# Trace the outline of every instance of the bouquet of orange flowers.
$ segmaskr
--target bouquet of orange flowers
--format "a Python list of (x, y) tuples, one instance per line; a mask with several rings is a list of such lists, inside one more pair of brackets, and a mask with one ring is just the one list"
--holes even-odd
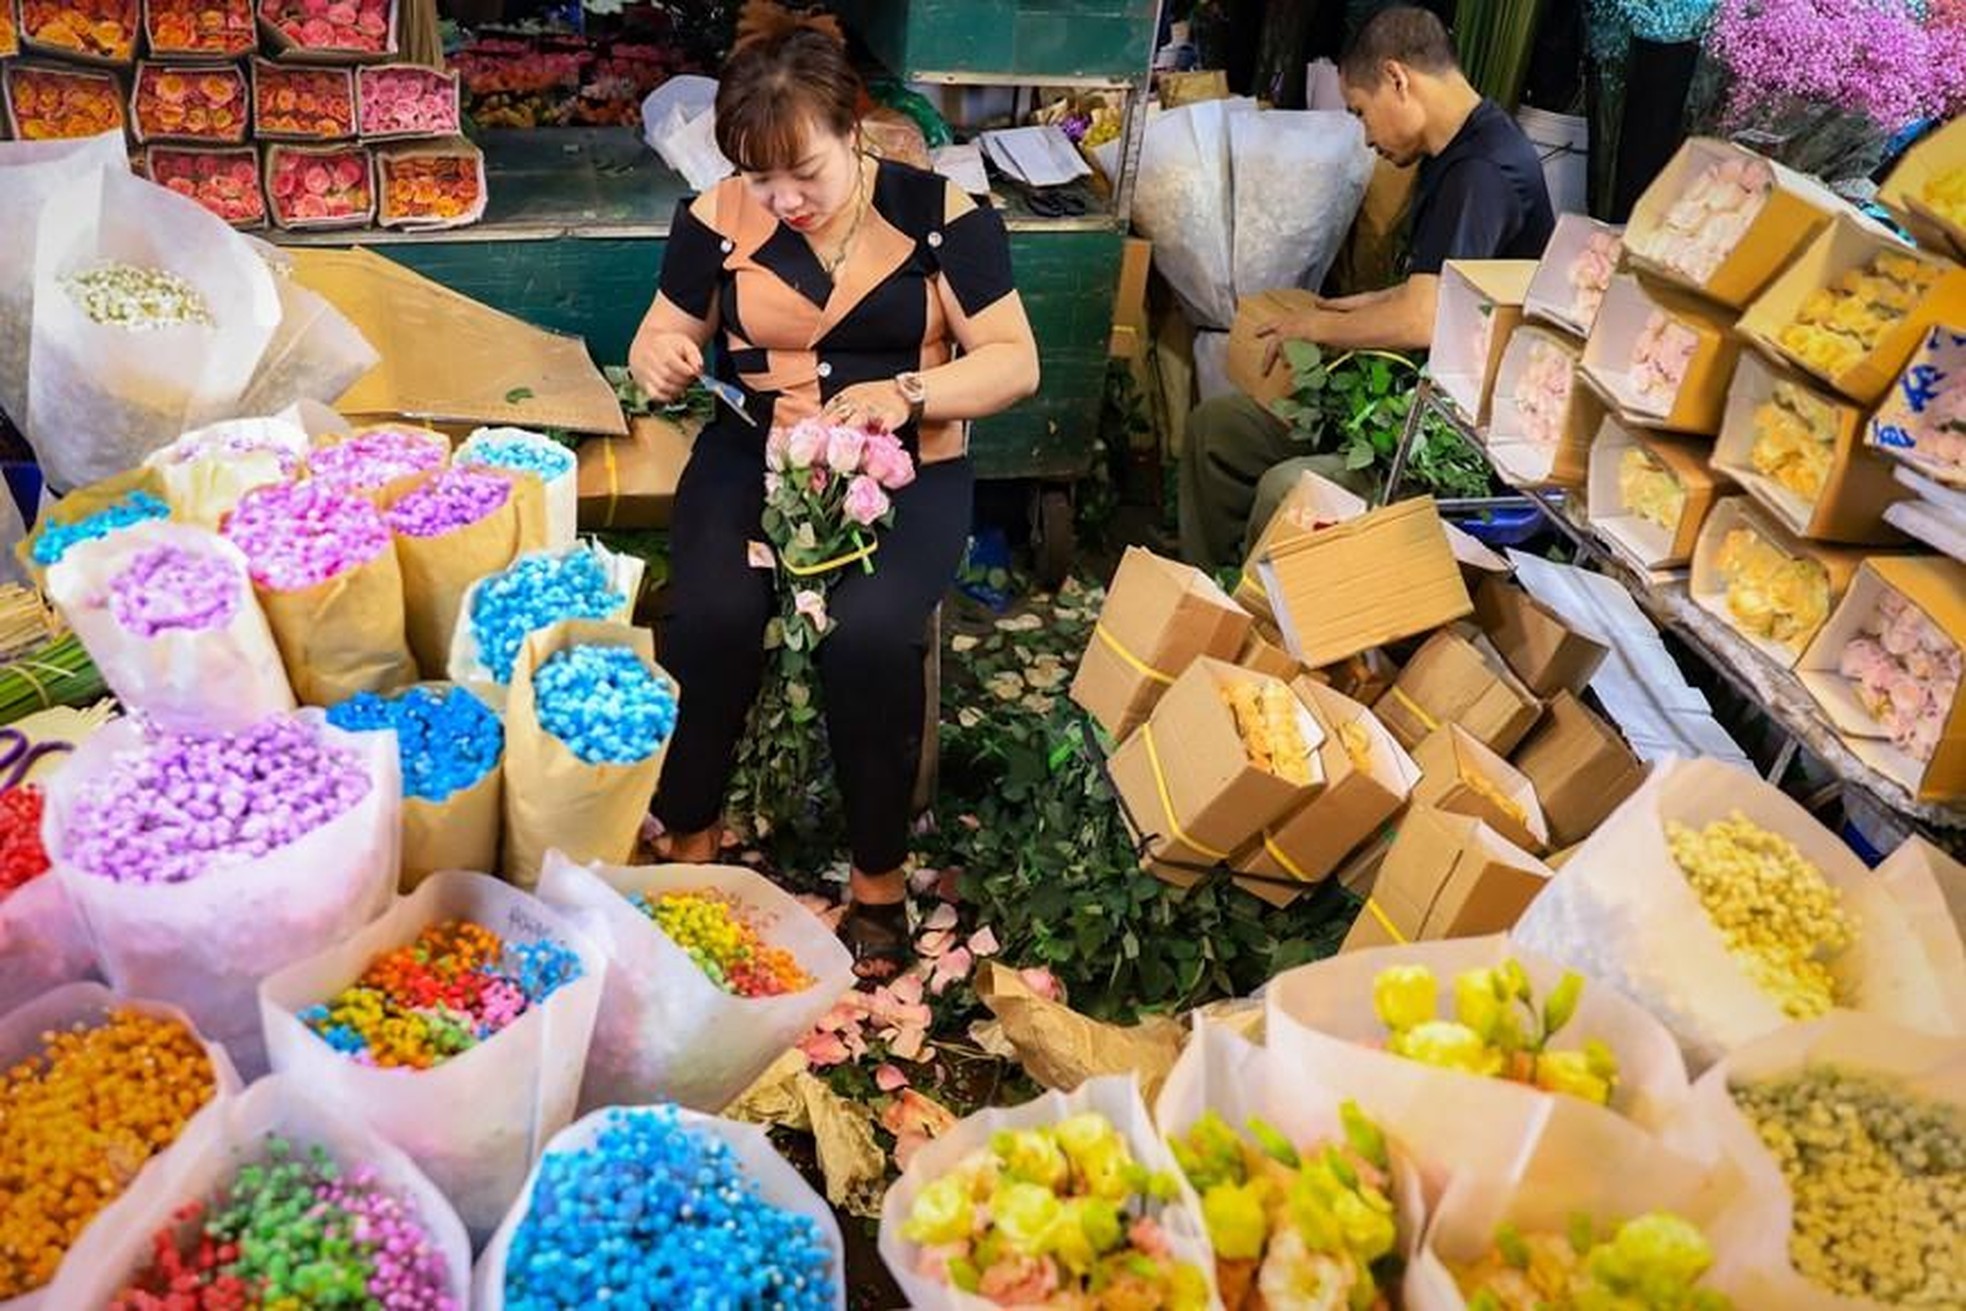
[(134, 132), (139, 143), (158, 139), (235, 145), (245, 141), (248, 124), (246, 75), (234, 65), (220, 65), (198, 68), (178, 68), (146, 62), (139, 64), (131, 104)]
[(267, 218), (266, 204), (261, 185), (257, 151), (250, 145), (225, 149), (204, 149), (177, 147), (151, 147), (146, 151), (145, 164), (150, 180), (195, 201), (230, 225), (243, 228), (260, 226)]
[(454, 140), (380, 149), (377, 156), (379, 180), (378, 222), (385, 227), (440, 228), (469, 224), (482, 216), (487, 195), (482, 155), (467, 140)]
[(138, 0), (21, 0), (20, 41), (29, 49), (127, 66), (134, 59), (141, 19)]
[(257, 32), (251, 0), (144, 0), (144, 27), (152, 57), (175, 55), (235, 58), (256, 48)]
[(297, 67), (255, 59), (252, 78), (254, 127), (260, 138), (315, 141), (338, 140), (354, 136), (356, 126), (354, 70), (343, 68)]
[(371, 162), (367, 150), (358, 146), (316, 147), (276, 145), (268, 147), (265, 171), (271, 218), (282, 228), (317, 228), (367, 225), (375, 212)]
[(124, 103), (116, 77), (107, 73), (73, 69), (14, 65), (5, 70), (5, 93), (16, 136), (23, 141), (84, 138), (124, 128)]

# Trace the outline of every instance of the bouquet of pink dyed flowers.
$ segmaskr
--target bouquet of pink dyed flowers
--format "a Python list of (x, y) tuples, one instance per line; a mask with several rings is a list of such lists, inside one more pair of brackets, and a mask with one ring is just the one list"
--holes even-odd
[(1670, 411), (1699, 346), (1699, 335), (1663, 312), (1655, 310), (1649, 317), (1635, 342), (1629, 366), (1629, 376), (1632, 390), (1639, 404), (1662, 414)]
[(1896, 746), (1918, 761), (1930, 761), (1956, 696), (1961, 678), (1962, 656), (1958, 646), (1926, 614), (1895, 591), (1885, 589), (1858, 634), (1843, 648), (1838, 671), (1852, 682), (1856, 696)]

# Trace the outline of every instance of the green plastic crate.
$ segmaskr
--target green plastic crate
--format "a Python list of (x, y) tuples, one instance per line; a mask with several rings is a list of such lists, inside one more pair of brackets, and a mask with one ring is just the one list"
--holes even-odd
[(887, 67), (910, 78), (925, 73), (1126, 79), (1140, 77), (1149, 64), (1158, 13), (1158, 0), (837, 0), (835, 8)]

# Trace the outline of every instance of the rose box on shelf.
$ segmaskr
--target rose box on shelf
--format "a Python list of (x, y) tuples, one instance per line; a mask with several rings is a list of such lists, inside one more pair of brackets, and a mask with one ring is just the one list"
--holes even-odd
[(1580, 486), (1587, 476), (1589, 446), (1605, 411), (1604, 401), (1583, 382), (1579, 366), (1583, 344), (1555, 331), (1525, 324), (1512, 335), (1497, 377), (1486, 444), (1492, 460), (1506, 482), (1519, 487)]
[[(1862, 549), (1804, 542), (1782, 527), (1776, 518), (1749, 497), (1736, 495), (1720, 498), (1709, 513), (1693, 553), (1689, 591), (1694, 602), (1723, 622), (1777, 666), (1791, 669), (1842, 597), (1866, 555)], [(1730, 573), (1741, 575), (1736, 584)]]
[(234, 228), (249, 229), (263, 226), (268, 218), (258, 154), (252, 145), (232, 147), (151, 146), (145, 151), (145, 168), (150, 180), (195, 200)]
[(1487, 426), (1496, 376), (1506, 344), (1523, 317), (1523, 302), (1536, 266), (1532, 261), (1449, 261), (1443, 268), (1428, 369), (1440, 388), (1477, 428)]
[[(1592, 527), (1629, 563), (1644, 572), (1679, 569), (1689, 563), (1700, 529), (1715, 498), (1732, 485), (1710, 470), (1704, 443), (1657, 433), (1640, 434), (1624, 427), (1614, 418), (1607, 418), (1591, 451), (1588, 511)], [(1677, 485), (1678, 513), (1665, 525), (1627, 504), (1626, 488), (1631, 472), (1626, 453), (1635, 451), (1651, 465), (1653, 472), (1667, 476)]]
[[(1798, 365), (1861, 404), (1874, 405), (1883, 397), (1935, 325), (1966, 325), (1966, 268), (1905, 245), (1877, 225), (1845, 215), (1824, 231), (1740, 318), (1738, 330), (1762, 350)], [(1888, 309), (1871, 302), (1864, 317), (1878, 328), (1864, 348), (1834, 366), (1812, 361), (1802, 339), (1789, 334), (1806, 310), (1811, 310), (1848, 275), (1863, 276), (1874, 270), (1881, 255), (1916, 270), (1927, 285), (1915, 293), (1907, 292), (1901, 305)], [(1830, 336), (1814, 330), (1817, 340)]]
[(1628, 424), (1707, 436), (1719, 431), (1728, 389), (1741, 348), (1732, 331), (1733, 317), (1690, 295), (1662, 285), (1648, 285), (1631, 275), (1614, 277), (1582, 356), (1582, 368)]
[(139, 145), (159, 142), (211, 145), (237, 145), (246, 142), (249, 127), (248, 82), (240, 68), (231, 64), (176, 67), (143, 60), (137, 67), (131, 97), (131, 134)]
[(126, 128), (126, 104), (121, 82), (112, 71), (10, 61), (0, 65), (0, 89), (4, 89), (8, 133), (13, 139), (25, 141), (88, 137)]
[(457, 133), (461, 125), (459, 75), (455, 72), (413, 64), (362, 65), (357, 71), (358, 132), (365, 142), (409, 138), (447, 137)]
[(1923, 475), (1949, 487), (1966, 488), (1966, 330), (1952, 325), (1932, 328), (1867, 425), (1867, 444)]
[(1894, 481), (1891, 461), (1863, 442), (1867, 422), (1862, 408), (1751, 352), (1742, 359), (1729, 393), (1723, 425), (1711, 456), (1712, 467), (1739, 484), (1791, 532), (1812, 539), (1853, 543), (1893, 543), (1903, 540), (1882, 518), (1885, 507), (1911, 494)]
[(1524, 313), (1533, 321), (1549, 324), (1579, 338), (1589, 337), (1606, 292), (1623, 254), (1622, 228), (1599, 222), (1581, 214), (1558, 215), (1555, 228), (1525, 296)]
[(1844, 649), (1860, 633), (1885, 591), (1894, 591), (1958, 649), (1966, 642), (1966, 565), (1937, 556), (1875, 557), (1865, 561), (1831, 617), (1802, 656), (1796, 673), (1852, 751), (1868, 764), (1903, 785), (1921, 801), (1951, 801), (1966, 795), (1966, 711), (1956, 689), (1943, 714), (1930, 759), (1921, 761), (1889, 741), (1884, 727), (1864, 706), (1851, 679), (1840, 672)]
[(377, 217), (381, 226), (406, 230), (433, 231), (468, 225), (482, 217), (488, 198), (483, 156), (476, 146), (459, 136), (438, 141), (406, 141), (376, 147)]
[(267, 141), (341, 141), (355, 136), (356, 123), (355, 79), (353, 69), (291, 65), (256, 59), (252, 63), (253, 113), (255, 136)]
[(1878, 200), (1928, 250), (1966, 261), (1966, 115), (1954, 118), (1905, 152), (1879, 191)]
[(103, 67), (127, 68), (134, 62), (143, 25), (139, 0), (20, 0), (17, 9), (19, 20), (17, 40), (22, 53), (47, 55)]
[(318, 146), (272, 144), (266, 149), (265, 176), (271, 216), (278, 227), (289, 229), (320, 229), (367, 226), (374, 216), (375, 202), (372, 161), (366, 148), (353, 144)]
[(259, 0), (257, 15), (268, 48), (286, 60), (305, 63), (359, 63), (384, 61), (398, 52), (398, 8), (396, 0)]
[(143, 0), (143, 22), (151, 57), (172, 60), (229, 60), (251, 53), (256, 47), (258, 35), (252, 0)]

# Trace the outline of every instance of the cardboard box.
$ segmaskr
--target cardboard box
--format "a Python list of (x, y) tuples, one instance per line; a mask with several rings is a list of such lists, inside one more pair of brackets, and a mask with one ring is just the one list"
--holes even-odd
[[(1821, 233), (1752, 305), (1739, 321), (1738, 331), (1765, 352), (1793, 363), (1865, 406), (1880, 402), (1935, 325), (1966, 325), (1966, 269), (1909, 246), (1871, 222), (1845, 215)], [(1940, 269), (1940, 280), (1879, 336), (1869, 354), (1832, 377), (1809, 365), (1780, 341), (1782, 330), (1794, 322), (1809, 296), (1836, 283), (1845, 274), (1865, 268), (1877, 254), (1886, 252), (1899, 254)]]
[(1472, 603), (1432, 498), (1419, 496), (1272, 546), (1257, 566), (1287, 650), (1306, 665), (1319, 668), (1397, 639), (1425, 632), (1471, 613)]
[[(1848, 588), (1866, 554), (1858, 549), (1803, 542), (1785, 529), (1761, 507), (1747, 497), (1735, 495), (1718, 499), (1704, 524), (1692, 558), (1689, 593), (1694, 602), (1720, 620), (1778, 667), (1791, 669)], [(1746, 531), (1789, 559), (1807, 559), (1823, 570), (1828, 582), (1828, 606), (1820, 621), (1785, 642), (1748, 630), (1730, 600), (1729, 583), (1721, 563), (1723, 550), (1731, 533)]]
[(1269, 640), (1252, 626), (1236, 662), (1239, 666), (1289, 683), (1305, 672), (1301, 664), (1280, 647)]
[(1923, 475), (1949, 487), (1966, 489), (1966, 469), (1949, 459), (1940, 459), (1934, 450), (1936, 422), (1926, 418), (1943, 395), (1966, 387), (1966, 329), (1943, 326), (1933, 328), (1866, 426), (1866, 444)]
[(1310, 676), (1334, 690), (1364, 705), (1374, 704), (1399, 677), (1399, 665), (1381, 649), (1374, 648), (1326, 667), (1309, 671)]
[(1252, 620), (1203, 572), (1136, 547), (1128, 549), (1109, 589), (1101, 614), (1071, 686), (1071, 699), (1086, 710), (1116, 739), (1123, 739), (1148, 717), (1159, 697), (1201, 656), (1231, 661), (1240, 654)]
[[(1491, 461), (1506, 482), (1518, 487), (1581, 486), (1587, 476), (1589, 449), (1605, 410), (1604, 400), (1582, 382), (1580, 366), (1583, 343), (1548, 329), (1525, 324), (1512, 335), (1497, 378), (1486, 442)], [(1559, 350), (1571, 363), (1572, 384), (1553, 443), (1530, 439), (1515, 389), (1528, 369), (1531, 355), (1539, 343)]]
[(1312, 784), (1305, 786), (1275, 776), (1252, 763), (1222, 690), (1232, 681), (1274, 685), (1275, 681), (1207, 656), (1196, 660), (1159, 701), (1146, 723), (1111, 756), (1109, 771), (1133, 828), (1146, 847), (1145, 867), (1158, 876), (1184, 887), (1201, 879), (1207, 868), (1230, 860), (1236, 851), (1276, 819), (1324, 787), (1321, 761), (1322, 729), (1307, 707), (1300, 704), (1299, 729), (1312, 753)]
[(1541, 715), (1541, 702), (1517, 679), (1497, 652), (1476, 630), (1467, 628), (1437, 632), (1414, 654), (1395, 683), (1373, 708), (1401, 745), (1411, 750), (1443, 724), (1457, 723), (1496, 753), (1506, 755), (1525, 737)]
[(1481, 820), (1510, 842), (1534, 854), (1548, 849), (1550, 832), (1534, 787), (1528, 778), (1458, 725), (1449, 723), (1429, 734), (1411, 754), (1423, 774), (1411, 797), (1413, 804)]
[(1426, 366), (1440, 389), (1476, 427), (1487, 426), (1495, 380), (1507, 342), (1523, 318), (1523, 304), (1536, 266), (1533, 261), (1484, 260), (1480, 261), (1449, 261), (1442, 270), (1433, 335)]
[(1145, 354), (1149, 337), (1147, 306), (1147, 286), (1151, 265), (1152, 243), (1142, 238), (1128, 237), (1123, 244), (1121, 268), (1115, 300), (1108, 354), (1114, 358), (1135, 359)]
[[(1373, 714), (1356, 701), (1306, 678), (1291, 686), (1318, 721), (1323, 734), (1320, 756), (1326, 786), (1267, 827), (1260, 839), (1238, 855), (1233, 867), (1244, 873), (1298, 880), (1307, 888), (1330, 876), (1353, 852), (1370, 839), (1400, 812), (1420, 779), (1420, 768)], [(1246, 880), (1240, 886), (1273, 904), (1286, 904), (1299, 893), (1291, 887)]]
[(1924, 197), (1930, 182), (1966, 167), (1966, 116), (1955, 118), (1910, 148), (1900, 159), (1878, 192), (1878, 201), (1928, 250), (1966, 261), (1966, 226), (1940, 213)]
[(1552, 875), (1548, 867), (1477, 820), (1413, 805), (1401, 822), (1361, 912), (1340, 950), (1348, 951), (1429, 940), (1483, 936), (1510, 930)]
[(1557, 215), (1555, 228), (1535, 271), (1524, 301), (1524, 314), (1532, 321), (1548, 324), (1579, 338), (1589, 337), (1600, 305), (1580, 305), (1579, 287), (1573, 280), (1573, 270), (1594, 238), (1607, 234), (1616, 241), (1610, 261), (1614, 267), (1623, 256), (1622, 227), (1603, 223), (1580, 214)]
[[(1817, 180), (1761, 158), (1745, 148), (1713, 138), (1689, 138), (1635, 204), (1624, 234), (1629, 265), (1690, 289), (1734, 310), (1744, 309), (1835, 216), (1852, 212), (1847, 204)], [(1768, 166), (1774, 181), (1766, 200), (1735, 246), (1707, 278), (1698, 281), (1648, 256), (1676, 201), (1709, 167), (1730, 162)]]
[(1936, 556), (1872, 557), (1863, 563), (1840, 604), (1798, 662), (1797, 675), (1853, 752), (1868, 765), (1903, 785), (1921, 801), (1950, 801), (1966, 796), (1966, 698), (1955, 696), (1931, 760), (1920, 762), (1894, 746), (1857, 698), (1851, 682), (1839, 673), (1840, 656), (1847, 642), (1858, 634), (1885, 588), (1893, 589), (1922, 612), (1960, 647), (1966, 650), (1966, 565)]
[[(1903, 540), (1881, 517), (1889, 505), (1913, 494), (1894, 481), (1892, 461), (1864, 441), (1867, 425), (1863, 408), (1818, 388), (1799, 374), (1751, 353), (1743, 357), (1729, 392), (1724, 422), (1710, 459), (1713, 468), (1731, 478), (1794, 534), (1818, 540), (1857, 543), (1895, 543)], [(1813, 430), (1830, 436), (1830, 462), (1820, 493), (1812, 501), (1755, 468), (1754, 453), (1762, 408), (1775, 405), (1778, 384), (1793, 397)]]
[[(1582, 357), (1583, 370), (1628, 424), (1706, 436), (1718, 433), (1741, 346), (1731, 330), (1736, 318), (1687, 293), (1662, 285), (1647, 285), (1631, 275), (1614, 276)], [(1692, 333), (1698, 344), (1670, 401), (1639, 391), (1631, 371), (1636, 346), (1656, 315), (1664, 315), (1675, 328)]]
[(1574, 847), (1594, 832), (1598, 825), (1642, 785), (1647, 772), (1617, 729), (1595, 714), (1570, 692), (1560, 692), (1550, 703), (1545, 720), (1517, 751), (1514, 765), (1532, 785), (1547, 823), (1549, 842), (1559, 847)]
[[(1717, 496), (1733, 485), (1708, 467), (1706, 446), (1698, 442), (1657, 433), (1639, 435), (1608, 416), (1591, 453), (1587, 508), (1591, 527), (1620, 555), (1642, 571), (1676, 569), (1688, 564), (1707, 514)], [(1672, 475), (1686, 494), (1681, 514), (1675, 526), (1666, 528), (1629, 510), (1624, 503), (1620, 473), (1626, 450), (1640, 449)]]
[(1563, 690), (1581, 691), (1609, 653), (1608, 643), (1570, 627), (1558, 614), (1511, 581), (1495, 577), (1477, 588), (1474, 599), (1476, 622), (1527, 689), (1541, 699)]
[(1287, 288), (1246, 295), (1239, 300), (1228, 343), (1227, 370), (1230, 382), (1266, 408), (1294, 393), (1294, 379), (1287, 363), (1281, 360), (1266, 374), (1262, 366), (1271, 338), (1258, 335), (1259, 330), (1281, 319), (1315, 307), (1316, 295), (1309, 291)]
[(693, 420), (679, 422), (660, 416), (638, 416), (631, 421), (628, 436), (591, 438), (576, 449), (576, 476), (579, 527), (588, 530), (667, 528), (677, 486), (701, 425)]

